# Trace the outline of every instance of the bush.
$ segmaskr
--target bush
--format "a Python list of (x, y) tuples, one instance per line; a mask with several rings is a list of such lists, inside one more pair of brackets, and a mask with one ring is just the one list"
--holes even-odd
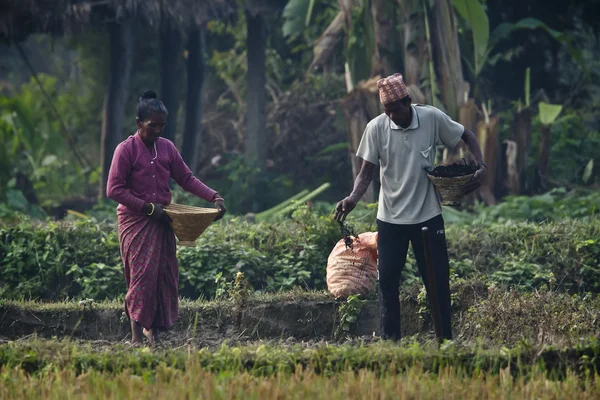
[[(304, 207), (296, 211), (291, 218), (273, 223), (253, 223), (237, 219), (230, 219), (211, 226), (198, 240), (196, 247), (178, 247), (181, 294), (186, 297), (214, 297), (217, 289), (216, 277), (220, 272), (224, 281), (231, 281), (239, 270), (244, 273), (254, 290), (269, 292), (300, 287), (308, 289), (326, 289), (326, 265), (331, 249), (341, 237), (338, 224), (325, 216), (317, 216)], [(600, 219), (595, 218), (538, 224), (529, 222), (483, 223), (465, 226), (449, 224), (446, 229), (451, 263), (451, 272), (454, 279), (475, 278), (485, 281), (488, 285), (505, 286), (528, 290), (545, 287), (572, 292), (600, 291)], [(71, 297), (113, 298), (124, 294), (125, 288), (115, 224), (97, 224), (89, 221), (85, 222), (37, 225), (25, 219), (14, 225), (0, 225), (0, 296), (8, 298), (34, 298), (53, 299)], [(403, 275), (404, 286), (420, 281), (413, 256), (410, 252)], [(373, 224), (350, 218), (357, 233), (376, 230)]]

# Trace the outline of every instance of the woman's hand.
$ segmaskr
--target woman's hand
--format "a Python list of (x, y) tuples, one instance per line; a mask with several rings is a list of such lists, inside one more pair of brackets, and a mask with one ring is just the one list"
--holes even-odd
[(224, 199), (220, 198), (216, 198), (214, 201), (214, 203), (215, 207), (219, 209), (219, 214), (215, 220), (216, 221), (220, 220), (225, 214), (226, 212), (227, 211), (225, 206)]
[[(147, 203), (144, 208), (144, 212), (149, 215), (151, 219), (167, 223), (171, 223), (171, 219), (168, 215), (164, 210), (162, 204)], [(154, 206), (154, 210), (153, 207), (151, 207)]]

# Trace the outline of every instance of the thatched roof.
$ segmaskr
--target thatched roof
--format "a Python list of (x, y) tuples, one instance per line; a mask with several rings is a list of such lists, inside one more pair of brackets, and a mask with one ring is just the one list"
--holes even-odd
[[(194, 25), (200, 26), (210, 20), (230, 18), (234, 14), (237, 7), (236, 0), (1, 0), (0, 5), (0, 41), (17, 41), (21, 40), (31, 33), (68, 34), (79, 32), (94, 24), (101, 24), (121, 19), (129, 16), (142, 21), (152, 26), (157, 26), (163, 16), (169, 19), (172, 25), (184, 29)], [(268, 2), (281, 0), (266, 0)]]

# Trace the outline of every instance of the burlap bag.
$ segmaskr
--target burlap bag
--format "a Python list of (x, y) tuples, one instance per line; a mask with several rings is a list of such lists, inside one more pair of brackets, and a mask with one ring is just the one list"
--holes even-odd
[(338, 242), (330, 254), (327, 265), (327, 273), (326, 278), (328, 289), (336, 298), (345, 298), (351, 295), (360, 295), (365, 296), (374, 289), (377, 279), (377, 232), (366, 232), (358, 235), (354, 242), (352, 250), (346, 247), (343, 239)]

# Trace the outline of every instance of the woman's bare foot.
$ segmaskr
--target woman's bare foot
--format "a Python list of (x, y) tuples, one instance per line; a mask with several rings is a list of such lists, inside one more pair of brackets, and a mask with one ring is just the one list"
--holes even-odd
[(132, 320), (131, 322), (132, 334), (132, 341), (131, 339), (132, 344), (137, 344), (141, 345), (143, 343), (142, 330), (142, 329), (138, 322)]
[(143, 332), (144, 336), (146, 336), (149, 342), (150, 346), (151, 347), (155, 347), (156, 343), (157, 336), (154, 331), (154, 329), (152, 329), (148, 330), (144, 328), (142, 332)]

